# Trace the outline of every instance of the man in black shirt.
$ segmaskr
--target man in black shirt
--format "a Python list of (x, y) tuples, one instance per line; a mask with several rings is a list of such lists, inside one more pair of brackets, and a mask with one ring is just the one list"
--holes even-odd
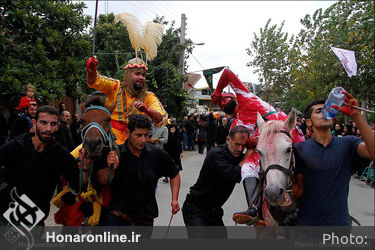
[[(186, 226), (224, 226), (222, 219), (223, 213), (222, 207), (233, 191), (235, 184), (241, 182), (241, 168), (247, 155), (251, 151), (247, 151), (245, 157), (243, 151), (249, 137), (249, 133), (247, 128), (243, 126), (237, 126), (232, 128), (227, 139), (227, 144), (224, 144), (209, 151), (205, 159), (197, 181), (190, 189), (182, 208), (184, 221)], [(192, 237), (191, 231), (188, 227), (189, 237)]]
[[(16, 197), (10, 193), (12, 189), (16, 187), (16, 192), (20, 197), (24, 194), (44, 213), (44, 217), (37, 223), (42, 226), (45, 220), (48, 216), (50, 209), (50, 202), (54, 193), (58, 178), (62, 175), (67, 179), (71, 188), (77, 192), (79, 189), (79, 172), (77, 162), (69, 152), (54, 140), (53, 134), (58, 128), (58, 112), (54, 107), (48, 106), (42, 106), (37, 112), (33, 121), (33, 133), (28, 133), (19, 136), (5, 144), (0, 149), (0, 165), (4, 165), (5, 169), (5, 180), (7, 185), (0, 193), (0, 214), (3, 215), (4, 211), (10, 208), (9, 203)], [(0, 224), (6, 223), (6, 219), (0, 216)], [(86, 172), (83, 177), (83, 182), (88, 181)], [(27, 213), (32, 211), (26, 209)], [(22, 221), (22, 218), (17, 219)]]
[(33, 125), (32, 120), (35, 116), (37, 111), (37, 107), (35, 102), (31, 102), (33, 103), (29, 103), (29, 106), (25, 108), (25, 112), (19, 112), (16, 119), (14, 121), (11, 125), (9, 138), (12, 139), (22, 134), (27, 133), (29, 132)]
[(194, 137), (195, 139), (194, 130), (195, 132), (194, 125), (194, 118), (193, 114), (191, 114), (188, 119), (184, 124), (184, 126), (187, 136), (187, 150), (192, 151), (194, 151), (195, 150), (194, 145)]
[(68, 124), (70, 120), (70, 113), (67, 111), (61, 111), (60, 114), (60, 124), (58, 130), (56, 134), (56, 140), (70, 152), (75, 149), (75, 145), (69, 129)]
[(180, 209), (178, 202), (178, 196), (180, 185), (179, 167), (174, 162), (165, 150), (159, 148), (151, 144), (147, 143), (148, 136), (151, 129), (151, 121), (147, 116), (139, 114), (130, 115), (127, 129), (128, 137), (124, 144), (120, 145), (120, 162), (111, 181), (111, 193), (112, 197), (109, 206), (110, 211), (107, 217), (105, 224), (109, 226), (152, 226), (154, 220), (158, 215), (158, 209), (155, 194), (155, 188), (159, 178), (166, 176), (171, 178), (170, 183), (172, 195), (172, 200), (171, 205), (173, 214), (177, 213)]

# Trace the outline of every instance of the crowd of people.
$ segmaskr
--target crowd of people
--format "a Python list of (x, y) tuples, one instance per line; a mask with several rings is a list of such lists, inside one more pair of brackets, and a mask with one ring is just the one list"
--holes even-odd
[[(92, 225), (122, 226), (127, 225), (152, 226), (158, 213), (155, 191), (159, 179), (164, 177), (164, 182), (171, 185), (171, 213), (176, 214), (180, 209), (178, 198), (180, 187), (180, 172), (183, 168), (181, 161), (184, 151), (197, 151), (206, 155), (197, 180), (190, 188), (181, 208), (186, 226), (223, 226), (223, 205), (232, 193), (236, 183), (243, 182), (248, 209), (233, 214), (233, 221), (243, 224), (248, 223), (260, 214), (258, 208), (262, 201), (258, 196), (260, 173), (260, 154), (257, 150), (258, 136), (257, 119), (282, 121), (288, 123), (288, 131), (284, 131), (295, 145), (296, 168), (295, 185), (300, 190), (297, 198), (302, 203), (298, 218), (298, 225), (350, 225), (347, 204), (349, 176), (356, 167), (356, 159), (374, 159), (374, 144), (373, 131), (359, 111), (350, 106), (359, 104), (350, 94), (345, 92), (346, 100), (350, 105), (336, 108), (353, 120), (351, 126), (347, 125), (341, 130), (340, 126), (322, 118), (323, 100), (314, 101), (305, 109), (304, 118), (290, 122), (286, 114), (277, 110), (249, 91), (232, 71), (225, 69), (212, 96), (213, 104), (217, 104), (226, 115), (218, 117), (212, 113), (187, 115), (179, 124), (173, 116), (168, 116), (156, 95), (146, 90), (146, 73), (149, 69), (139, 57), (125, 65), (124, 81), (101, 76), (97, 70), (98, 60), (90, 57), (86, 67), (88, 86), (106, 94), (106, 99), (95, 104), (88, 102), (84, 109), (94, 108), (106, 112), (104, 121), (111, 129), (103, 143), (109, 143), (107, 152), (94, 164), (89, 164), (95, 159), (86, 159), (83, 154), (86, 141), (85, 135), (81, 138), (81, 126), (84, 122), (77, 113), (72, 116), (66, 109), (64, 103), (60, 103), (59, 109), (46, 105), (39, 106), (33, 97), (36, 89), (29, 83), (25, 89), (25, 94), (10, 125), (0, 112), (1, 130), (0, 163), (3, 167), (5, 188), (0, 189), (1, 215), (12, 198), (12, 188), (17, 188), (22, 194), (26, 194), (42, 209), (46, 216), (39, 222), (42, 226), (49, 212), (49, 205), (56, 187), (58, 192), (67, 192), (63, 185), (69, 185), (71, 195), (78, 195), (83, 181), (91, 191), (90, 175), (96, 169), (98, 184), (109, 187), (108, 193), (101, 193), (100, 200), (110, 199), (105, 206), (102, 202), (101, 218)], [(329, 200), (322, 196), (326, 191), (327, 176), (320, 168), (321, 162), (327, 162), (327, 171), (331, 171), (329, 181), (338, 187), (336, 196)], [(73, 200), (61, 199), (65, 209), (78, 204)], [(90, 122), (103, 135), (108, 133), (96, 122)], [(229, 83), (236, 94), (221, 92)], [(324, 204), (332, 210), (323, 211), (316, 203)], [(63, 225), (81, 225), (83, 221), (68, 222)], [(189, 237), (196, 237), (194, 230), (189, 230)], [(5, 220), (1, 217), (0, 224), (7, 224)], [(323, 154), (325, 150), (332, 152), (327, 155)], [(337, 154), (343, 157), (328, 157)], [(99, 162), (104, 164), (97, 169)], [(99, 211), (92, 208), (93, 214)], [(338, 171), (343, 174), (334, 175)]]

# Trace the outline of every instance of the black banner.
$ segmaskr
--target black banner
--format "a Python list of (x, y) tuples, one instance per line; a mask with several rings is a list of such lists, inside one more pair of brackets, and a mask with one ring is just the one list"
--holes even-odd
[(210, 94), (214, 93), (213, 92), (213, 86), (212, 75), (216, 73), (218, 73), (222, 70), (223, 70), (225, 66), (220, 67), (214, 68), (203, 70), (203, 74), (207, 82), (210, 89)]

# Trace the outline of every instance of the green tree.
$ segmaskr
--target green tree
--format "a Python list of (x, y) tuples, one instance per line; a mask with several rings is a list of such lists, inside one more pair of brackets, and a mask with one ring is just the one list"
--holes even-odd
[[(271, 81), (271, 86), (272, 95), (278, 95), (282, 97), (282, 107), (287, 110), (295, 106), (300, 112), (312, 99), (326, 98), (333, 87), (342, 86), (356, 97), (361, 102), (367, 103), (371, 108), (375, 107), (375, 92), (373, 91), (375, 79), (374, 51), (375, 47), (375, 25), (374, 21), (375, 11), (374, 1), (340, 1), (333, 4), (324, 11), (320, 9), (316, 10), (313, 15), (307, 14), (301, 20), (303, 27), (299, 34), (290, 38), (288, 47), (286, 44), (286, 34), (274, 32), (268, 28), (269, 20), (259, 36), (255, 36), (252, 49), (256, 58), (251, 62), (251, 66), (255, 66), (264, 78), (263, 72), (277, 72), (282, 79), (279, 85)], [(331, 50), (331, 46), (355, 51), (358, 67), (357, 76), (348, 77), (340, 61)], [(273, 57), (277, 55), (274, 48), (278, 48), (281, 54), (278, 58), (283, 58), (284, 62), (280, 61), (282, 66), (277, 65)], [(281, 68), (287, 71), (277, 71)], [(284, 79), (286, 84), (282, 85)], [(281, 88), (284, 92), (279, 92)], [(280, 32), (283, 24), (281, 23)], [(276, 39), (281, 37), (285, 39)]]
[[(300, 21), (304, 26), (296, 40), (296, 47), (300, 52), (296, 61), (304, 66), (294, 66), (295, 70), (292, 77), (296, 84), (303, 85), (306, 89), (312, 93), (312, 97), (318, 96), (323, 97), (327, 96), (331, 89), (336, 86), (342, 86), (360, 100), (368, 103), (375, 99), (375, 95), (374, 91), (367, 91), (373, 88), (375, 67), (374, 62), (375, 36), (374, 32), (375, 28), (374, 21), (375, 10), (373, 1), (341, 1), (333, 4), (323, 12), (321, 9), (316, 10), (313, 16), (307, 15)], [(355, 51), (358, 67), (357, 76), (348, 77), (341, 63), (331, 50), (331, 46)]]
[(88, 38), (84, 31), (90, 22), (90, 18), (83, 15), (84, 3), (65, 0), (54, 1), (50, 0), (3, 0), (0, 9), (0, 53), (2, 57), (0, 64), (0, 88), (1, 98), (8, 103), (16, 104), (21, 96), (24, 95), (24, 86), (29, 82), (36, 86), (36, 99), (41, 103), (45, 103), (66, 94), (77, 98), (76, 87), (77, 83), (84, 82), (84, 60), (90, 49)]
[(270, 26), (271, 19), (269, 19), (264, 28), (261, 28), (258, 36), (255, 32), (253, 35), (254, 36), (250, 48), (246, 49), (247, 53), (253, 59), (246, 65), (255, 67), (254, 73), (257, 73), (263, 89), (262, 98), (266, 101), (273, 103), (280, 101), (286, 91), (289, 82), (288, 65), (288, 60), (289, 46), (287, 41), (288, 37), (288, 33), (283, 32), (284, 21), (279, 27), (276, 25)]

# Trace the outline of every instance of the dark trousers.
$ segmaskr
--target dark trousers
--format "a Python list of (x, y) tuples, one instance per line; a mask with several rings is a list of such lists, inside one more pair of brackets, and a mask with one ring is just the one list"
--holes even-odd
[(188, 150), (195, 150), (194, 145), (194, 133), (190, 133), (189, 135), (188, 133), (188, 142), (187, 147), (188, 145)]
[(198, 152), (201, 154), (203, 154), (205, 146), (206, 146), (206, 142), (199, 142), (198, 140)]
[[(185, 225), (186, 225), (189, 238), (227, 238), (227, 233), (226, 229), (222, 220), (223, 214), (222, 208), (215, 208), (203, 210), (198, 207), (188, 194), (182, 208), (183, 217)], [(205, 227), (210, 225), (210, 228)]]

